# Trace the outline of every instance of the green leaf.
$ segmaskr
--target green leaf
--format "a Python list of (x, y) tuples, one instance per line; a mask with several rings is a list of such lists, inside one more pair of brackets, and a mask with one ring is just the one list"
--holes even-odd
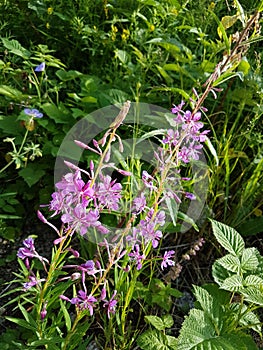
[(9, 51), (18, 56), (23, 57), (21, 58), (27, 59), (30, 57), (31, 53), (23, 47), (22, 46), (18, 41), (13, 39), (11, 40), (10, 40), (6, 38), (2, 38), (2, 41), (5, 48)]
[(241, 255), (245, 247), (245, 244), (243, 239), (241, 235), (234, 229), (222, 223), (218, 222), (214, 220), (210, 220), (212, 223), (213, 232), (217, 240), (228, 252), (237, 256)]
[(12, 322), (17, 324), (22, 327), (33, 331), (34, 331), (38, 330), (32, 325), (26, 321), (24, 320), (12, 317), (7, 316), (4, 318)]
[(245, 298), (245, 300), (251, 303), (257, 304), (258, 305), (263, 306), (263, 288), (251, 286), (252, 287), (248, 287), (242, 290), (241, 289), (241, 293)]
[(3, 95), (9, 98), (10, 99), (17, 101), (20, 101), (24, 99), (27, 99), (27, 95), (23, 95), (20, 91), (16, 89), (6, 85), (0, 85), (0, 95)]
[(60, 80), (65, 81), (67, 81), (75, 79), (80, 77), (84, 75), (82, 73), (75, 70), (71, 70), (67, 71), (63, 70), (59, 70), (55, 72), (57, 73), (56, 74)]
[[(224, 83), (230, 79), (234, 78), (235, 77), (239, 77), (241, 81), (243, 81), (244, 73), (240, 71), (236, 72), (227, 71), (221, 75), (218, 79), (214, 81), (213, 86), (214, 87), (215, 87)], [(230, 70), (235, 68), (236, 67), (231, 67)]]
[(238, 257), (234, 255), (230, 254), (228, 254), (219, 259), (217, 259), (217, 262), (226, 269), (232, 272), (238, 272), (240, 268), (240, 261)]
[(168, 344), (171, 343), (171, 339), (168, 340), (166, 336), (162, 332), (155, 330), (149, 330), (144, 333), (138, 337), (137, 342), (137, 343), (141, 350), (176, 350), (177, 348), (172, 345), (174, 347), (172, 347)]
[(255, 235), (263, 231), (263, 216), (260, 216), (247, 221), (243, 223), (241, 224), (243, 225), (238, 226), (238, 231), (243, 235), (241, 236), (246, 236)]
[(37, 183), (45, 174), (45, 171), (40, 168), (39, 170), (37, 164), (27, 164), (29, 165), (25, 168), (19, 171), (19, 175), (23, 178), (28, 185), (30, 187)]
[(168, 83), (168, 85), (172, 84), (173, 80), (169, 75), (164, 68), (158, 65), (155, 65), (161, 75), (164, 79), (167, 85)]
[(220, 264), (220, 259), (216, 260), (218, 261), (215, 261), (212, 267), (212, 275), (216, 283), (220, 286), (221, 286), (225, 279), (231, 276), (232, 274), (232, 273)]
[(70, 121), (72, 117), (71, 117), (70, 113), (62, 103), (59, 104), (58, 107), (54, 104), (52, 103), (46, 103), (42, 105), (42, 107), (43, 111), (52, 119), (57, 123), (64, 124), (68, 124)]
[(173, 197), (165, 196), (165, 200), (167, 207), (169, 211), (170, 216), (172, 220), (173, 225), (176, 226), (176, 223), (178, 211), (178, 204)]
[(241, 276), (236, 275), (226, 278), (220, 287), (221, 288), (225, 290), (232, 291), (232, 292), (239, 291), (241, 287), (242, 289), (243, 283), (243, 279)]
[(218, 166), (219, 164), (219, 159), (216, 151), (214, 147), (208, 137), (205, 142), (205, 143), (208, 148), (210, 152), (213, 156), (215, 160), (215, 165)]
[(253, 275), (248, 275), (245, 279), (244, 283), (246, 287), (247, 286), (255, 286), (253, 287), (263, 288), (263, 278), (259, 277), (261, 276)]
[(259, 263), (258, 260), (256, 253), (256, 248), (252, 248), (254, 247), (250, 248), (246, 248), (243, 252), (241, 258), (241, 267), (243, 271), (253, 271), (257, 268)]
[(60, 304), (64, 317), (67, 330), (68, 331), (70, 331), (71, 327), (71, 319), (67, 309), (65, 305), (61, 299), (60, 300)]
[(205, 313), (207, 318), (207, 322), (209, 320), (217, 330), (221, 330), (223, 326), (223, 316), (224, 316), (222, 307), (216, 299), (211, 295), (209, 293), (207, 290), (201, 287), (197, 286), (193, 286), (194, 288), (194, 294), (201, 307)]
[(157, 316), (145, 316), (145, 320), (148, 322), (158, 330), (160, 330), (161, 331), (166, 329), (172, 327), (173, 323), (173, 319), (171, 315), (167, 315), (161, 318)]
[(256, 332), (260, 334), (261, 334), (262, 330), (261, 329), (261, 325), (259, 317), (254, 313), (251, 311), (247, 311), (248, 309), (248, 307), (244, 305), (243, 304), (242, 312), (242, 316), (239, 320), (239, 324), (243, 326), (247, 326), (247, 327), (252, 329)]

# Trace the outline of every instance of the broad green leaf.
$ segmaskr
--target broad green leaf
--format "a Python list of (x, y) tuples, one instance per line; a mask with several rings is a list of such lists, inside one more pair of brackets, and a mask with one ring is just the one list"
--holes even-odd
[(262, 232), (263, 222), (263, 216), (261, 216), (249, 220), (243, 223), (241, 224), (243, 225), (238, 226), (238, 231), (243, 235), (241, 236), (246, 236), (255, 235), (261, 232)]
[(37, 183), (45, 174), (45, 172), (42, 168), (38, 169), (36, 168), (38, 167), (33, 164), (30, 164), (26, 167), (19, 171), (19, 175), (23, 178), (28, 185), (30, 187)]
[(126, 52), (128, 51), (116, 49), (115, 52), (115, 58), (118, 58), (122, 64), (127, 64), (129, 59), (129, 54)]
[(220, 286), (221, 286), (225, 279), (231, 276), (232, 274), (232, 273), (222, 266), (218, 261), (219, 259), (216, 261), (215, 261), (212, 267), (212, 275), (216, 283)]
[(58, 107), (55, 104), (47, 102), (48, 103), (43, 104), (42, 107), (43, 111), (52, 119), (57, 123), (66, 124), (68, 124), (72, 118), (70, 113), (61, 102)]
[(162, 331), (168, 328), (172, 327), (173, 323), (173, 319), (171, 315), (166, 315), (166, 318), (163, 317), (161, 318), (157, 316), (145, 316), (145, 320), (148, 322), (158, 330)]
[(56, 73), (56, 74), (60, 80), (65, 81), (67, 81), (75, 79), (82, 76), (84, 75), (82, 73), (75, 70), (71, 70), (67, 71), (63, 70), (58, 70)]
[(236, 256), (231, 254), (227, 254), (221, 258), (217, 259), (217, 262), (226, 269), (232, 272), (238, 272), (240, 268), (240, 259)]
[(241, 287), (242, 289), (243, 283), (242, 285), (243, 280), (241, 276), (237, 275), (236, 275), (226, 278), (220, 287), (221, 288), (225, 290), (231, 291), (234, 292), (240, 290)]
[(157, 330), (149, 330), (144, 333), (138, 337), (137, 342), (141, 350), (176, 350), (177, 348), (172, 347), (168, 344), (172, 341), (170, 339), (168, 340), (166, 336), (161, 332)]
[(263, 288), (263, 278), (260, 277), (256, 275), (248, 275), (245, 279), (244, 284), (247, 286), (251, 286)]
[(248, 308), (244, 305), (242, 309), (242, 316), (239, 320), (239, 324), (245, 326), (247, 326), (252, 329), (256, 332), (260, 334), (262, 332), (260, 320), (259, 318), (254, 312), (250, 311), (246, 312)]
[(244, 249), (244, 250), (241, 257), (241, 267), (243, 271), (254, 271), (257, 267), (259, 263), (257, 257), (256, 253), (256, 249), (252, 247), (253, 248), (248, 248)]
[(217, 330), (221, 330), (223, 326), (223, 311), (221, 306), (215, 298), (209, 294), (209, 292), (205, 289), (201, 287), (197, 286), (193, 286), (194, 288), (194, 294), (201, 307), (205, 313), (207, 320), (209, 320), (214, 326)]
[(3, 95), (9, 98), (10, 99), (17, 101), (20, 101), (24, 99), (27, 99), (28, 96), (27, 95), (23, 95), (20, 91), (16, 89), (6, 85), (0, 85), (0, 95)]
[(263, 288), (251, 286), (241, 290), (242, 295), (244, 296), (246, 301), (262, 306), (263, 306)]
[(6, 38), (2, 38), (2, 41), (5, 48), (7, 48), (7, 50), (18, 56), (23, 57), (21, 58), (27, 59), (30, 57), (31, 53), (22, 46), (18, 41), (13, 39), (11, 40), (10, 40)]
[(241, 235), (234, 229), (224, 224), (214, 220), (211, 220), (212, 224), (213, 232), (217, 240), (228, 252), (237, 256), (241, 255), (245, 247), (245, 244), (243, 239)]

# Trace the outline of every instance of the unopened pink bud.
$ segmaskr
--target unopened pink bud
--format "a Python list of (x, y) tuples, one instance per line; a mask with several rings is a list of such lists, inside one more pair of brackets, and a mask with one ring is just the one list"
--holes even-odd
[(118, 169), (118, 172), (123, 175), (126, 176), (130, 176), (133, 174), (131, 172), (120, 169)]
[(47, 222), (46, 218), (44, 217), (42, 213), (38, 210), (37, 213), (38, 218), (44, 223), (46, 224)]
[(90, 170), (93, 171), (94, 171), (94, 163), (91, 159), (90, 164)]
[(88, 149), (89, 147), (89, 146), (82, 142), (77, 140), (74, 140), (75, 144), (80, 147), (84, 149)]

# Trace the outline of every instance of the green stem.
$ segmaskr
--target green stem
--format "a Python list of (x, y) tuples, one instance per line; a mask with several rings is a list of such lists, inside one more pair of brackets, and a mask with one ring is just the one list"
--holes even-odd
[[(26, 141), (28, 133), (28, 130), (26, 130), (25, 134), (19, 149), (17, 153), (18, 156), (21, 152)], [(1, 169), (0, 168), (0, 173), (1, 173), (7, 169), (10, 165), (14, 163), (15, 159), (13, 158), (12, 160)]]

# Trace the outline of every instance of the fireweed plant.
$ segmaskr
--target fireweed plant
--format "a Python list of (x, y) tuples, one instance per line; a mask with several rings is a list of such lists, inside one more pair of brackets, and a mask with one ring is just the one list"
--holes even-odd
[[(160, 248), (163, 236), (163, 230), (168, 219), (171, 201), (179, 205), (183, 197), (196, 201), (195, 195), (185, 190), (180, 183), (187, 183), (190, 179), (180, 175), (180, 166), (189, 164), (193, 160), (198, 160), (200, 151), (209, 131), (201, 131), (203, 124), (200, 120), (203, 108), (193, 114), (190, 110), (183, 110), (184, 102), (172, 109), (175, 127), (167, 130), (154, 154), (155, 158), (155, 169), (150, 173), (142, 169), (137, 195), (130, 200), (130, 209), (122, 216), (115, 230), (102, 223), (102, 213), (120, 213), (124, 207), (124, 186), (105, 172), (109, 169), (117, 171), (126, 179), (131, 179), (134, 175), (130, 172), (120, 169), (110, 161), (111, 146), (117, 140), (120, 153), (124, 146), (116, 131), (124, 120), (130, 108), (130, 102), (127, 101), (114, 121), (101, 139), (93, 141), (91, 146), (77, 140), (74, 142), (80, 147), (93, 152), (99, 156), (97, 165), (91, 160), (87, 171), (65, 160), (70, 171), (55, 185), (56, 189), (48, 206), (51, 217), (60, 216), (62, 226), (59, 230), (38, 210), (38, 216), (41, 221), (51, 227), (57, 234), (52, 251), (51, 262), (37, 252), (33, 237), (26, 238), (17, 254), (24, 276), (17, 275), (22, 281), (23, 293), (19, 299), (19, 308), (26, 319), (6, 318), (34, 332), (27, 343), (36, 346), (42, 345), (54, 349), (75, 349), (80, 337), (83, 337), (94, 320), (94, 314), (104, 312), (110, 323), (116, 312), (118, 324), (123, 338), (127, 332), (127, 316), (137, 280), (141, 272), (155, 262), (163, 270), (173, 266), (180, 270), (181, 266), (175, 262), (175, 251), (166, 250), (160, 255)], [(97, 241), (97, 251), (94, 258), (84, 262), (73, 244), (73, 238), (78, 235)], [(197, 242), (198, 250), (204, 243), (202, 239)], [(42, 269), (37, 270), (40, 262)], [(111, 275), (115, 274), (115, 283)], [(111, 340), (113, 347), (116, 341)], [(74, 317), (71, 313), (74, 307)]]

